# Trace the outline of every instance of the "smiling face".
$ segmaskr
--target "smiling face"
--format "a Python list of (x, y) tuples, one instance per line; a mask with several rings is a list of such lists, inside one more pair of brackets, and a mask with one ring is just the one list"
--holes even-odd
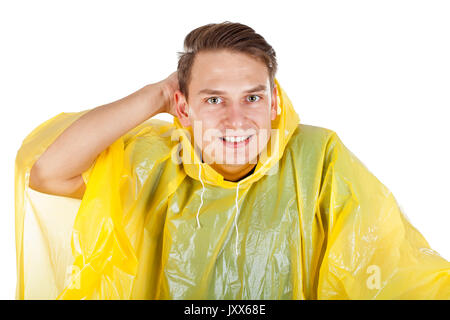
[(253, 169), (257, 162), (258, 156), (266, 147), (270, 137), (271, 121), (275, 119), (277, 114), (277, 92), (276, 86), (271, 93), (269, 74), (265, 64), (249, 55), (225, 50), (218, 50), (197, 53), (191, 72), (191, 78), (188, 88), (189, 101), (186, 101), (185, 96), (178, 90), (175, 94), (177, 114), (181, 124), (186, 127), (191, 126), (194, 133), (194, 143), (202, 152), (203, 161), (209, 164), (227, 180), (236, 181), (243, 177)]

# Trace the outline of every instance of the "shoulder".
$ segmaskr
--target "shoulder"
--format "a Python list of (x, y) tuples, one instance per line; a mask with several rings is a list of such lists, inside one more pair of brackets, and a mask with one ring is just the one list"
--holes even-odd
[(159, 141), (165, 143), (171, 141), (171, 132), (175, 129), (175, 125), (169, 122), (163, 120), (155, 119), (149, 119), (128, 132), (124, 136), (124, 142), (125, 146), (137, 140), (152, 140)]
[[(125, 171), (122, 176), (134, 176), (132, 175), (146, 176), (161, 167), (164, 161), (170, 157), (171, 147), (171, 131), (175, 127), (171, 123), (157, 119), (151, 119), (142, 123), (131, 130), (124, 135), (120, 137), (121, 143), (116, 146), (120, 151), (123, 156), (123, 162)], [(98, 158), (94, 161), (90, 168), (83, 172), (82, 176), (86, 186), (93, 169), (97, 162)], [(107, 152), (109, 148), (108, 149), (102, 152)]]
[(175, 143), (172, 139), (172, 133), (177, 128), (171, 123), (157, 119), (150, 119), (133, 129), (124, 136), (124, 143), (125, 153), (131, 161), (131, 166), (139, 166), (152, 167), (157, 162), (161, 162), (169, 158), (173, 147)]
[(285, 153), (287, 157), (291, 157), (299, 165), (308, 167), (302, 167), (304, 173), (304, 170), (315, 171), (312, 169), (322, 170), (335, 162), (338, 157), (343, 161), (354, 161), (348, 157), (354, 156), (344, 145), (336, 132), (330, 129), (322, 127), (304, 124), (299, 124), (287, 145)]
[(300, 151), (300, 149), (307, 149), (311, 151), (316, 150), (316, 151), (328, 149), (329, 145), (338, 139), (336, 132), (330, 129), (322, 127), (305, 124), (299, 124), (294, 132), (287, 145), (286, 148), (295, 151)]

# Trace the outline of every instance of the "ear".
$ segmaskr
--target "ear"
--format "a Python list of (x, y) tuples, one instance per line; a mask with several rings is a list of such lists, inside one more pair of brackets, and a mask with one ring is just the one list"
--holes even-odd
[(185, 127), (191, 126), (191, 122), (189, 118), (189, 106), (184, 95), (180, 90), (176, 90), (174, 94), (176, 116), (177, 116), (181, 124)]
[(275, 83), (272, 93), (271, 106), (271, 119), (272, 121), (276, 119), (277, 115), (278, 105), (277, 87)]

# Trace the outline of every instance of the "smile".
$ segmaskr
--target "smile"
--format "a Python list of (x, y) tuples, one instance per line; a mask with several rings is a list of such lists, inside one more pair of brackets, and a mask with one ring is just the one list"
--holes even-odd
[(220, 138), (224, 144), (225, 145), (228, 147), (232, 147), (234, 148), (241, 147), (247, 145), (253, 135), (249, 135), (251, 136), (243, 136), (239, 137), (235, 136), (230, 136), (220, 137)]

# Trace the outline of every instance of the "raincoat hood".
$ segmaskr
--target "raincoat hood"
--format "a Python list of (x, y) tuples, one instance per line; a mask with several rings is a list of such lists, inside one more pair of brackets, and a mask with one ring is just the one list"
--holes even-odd
[[(277, 90), (278, 105), (277, 116), (272, 122), (271, 128), (273, 133), (270, 138), (267, 145), (267, 156), (260, 157), (253, 173), (240, 181), (236, 182), (224, 180), (223, 176), (206, 163), (201, 162), (200, 158), (189, 137), (194, 137), (192, 127), (183, 127), (178, 118), (174, 117), (173, 122), (176, 127), (181, 133), (180, 138), (182, 146), (182, 153), (181, 157), (186, 174), (195, 180), (199, 180), (205, 183), (225, 188), (241, 188), (245, 189), (269, 173), (267, 171), (276, 169), (279, 160), (283, 155), (284, 150), (288, 142), (298, 125), (300, 120), (298, 114), (296, 113), (290, 100), (276, 78), (274, 80)], [(273, 146), (275, 150), (271, 150)]]

